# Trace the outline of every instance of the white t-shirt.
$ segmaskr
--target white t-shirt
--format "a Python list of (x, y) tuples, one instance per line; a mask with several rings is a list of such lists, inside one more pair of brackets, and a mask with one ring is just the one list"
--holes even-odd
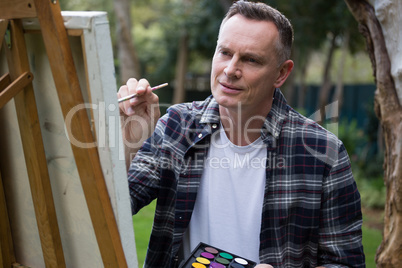
[(205, 164), (205, 168), (201, 180), (194, 209), (188, 230), (184, 236), (183, 247), (186, 259), (192, 251), (200, 241), (259, 263), (259, 250), (262, 209), (266, 174), (265, 170), (267, 154), (266, 146), (260, 138), (248, 146), (237, 146), (231, 143), (222, 128), (211, 137), (211, 146)]

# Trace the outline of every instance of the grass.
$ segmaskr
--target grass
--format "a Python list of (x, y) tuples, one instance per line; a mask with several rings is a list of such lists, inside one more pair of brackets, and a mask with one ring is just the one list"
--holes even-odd
[[(364, 211), (363, 213), (364, 217), (363, 222), (363, 226), (362, 230), (363, 234), (363, 244), (364, 250), (366, 257), (366, 268), (376, 268), (375, 257), (376, 251), (382, 240), (382, 232), (378, 225), (378, 221), (382, 219), (382, 213), (380, 210), (376, 210), (375, 213), (367, 211), (367, 215)], [(141, 210), (137, 215), (133, 216), (134, 227), (135, 235), (135, 240), (136, 244), (139, 267), (142, 267), (145, 259), (148, 244), (153, 222), (155, 208), (156, 202), (154, 201), (149, 205)], [(373, 223), (377, 225), (376, 227), (373, 227)]]
[(376, 267), (375, 258), (376, 251), (382, 240), (382, 233), (380, 230), (363, 226), (362, 230), (363, 234), (363, 244), (366, 260), (366, 267), (369, 268), (374, 268)]
[(133, 216), (133, 221), (135, 237), (135, 241), (136, 245), (139, 267), (143, 267), (143, 265), (145, 258), (151, 231), (153, 222), (156, 203), (154, 200), (152, 203), (140, 210), (137, 214)]
[(375, 209), (364, 206), (363, 209), (363, 226), (362, 230), (363, 234), (363, 244), (364, 250), (366, 257), (366, 268), (372, 268), (376, 267), (375, 258), (376, 252), (382, 240), (383, 220), (384, 209)]

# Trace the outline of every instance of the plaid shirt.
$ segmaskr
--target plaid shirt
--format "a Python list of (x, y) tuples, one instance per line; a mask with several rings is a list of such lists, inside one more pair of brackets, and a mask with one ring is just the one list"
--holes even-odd
[[(278, 88), (275, 93), (272, 107), (261, 130), (261, 138), (267, 145), (266, 182), (261, 226), (259, 255), (261, 263), (268, 263), (276, 267), (314, 267), (318, 265), (324, 265), (328, 267), (365, 267), (361, 233), (362, 216), (361, 211), (360, 196), (352, 175), (350, 162), (345, 148), (338, 138), (314, 122), (304, 117), (288, 106), (282, 94)], [(176, 105), (169, 108), (167, 114), (160, 119), (152, 136), (144, 144), (131, 164), (128, 176), (133, 214), (157, 197), (154, 223), (144, 267), (174, 267), (184, 233), (190, 221), (212, 133), (219, 129), (220, 120), (217, 102), (210, 96), (205, 101)]]

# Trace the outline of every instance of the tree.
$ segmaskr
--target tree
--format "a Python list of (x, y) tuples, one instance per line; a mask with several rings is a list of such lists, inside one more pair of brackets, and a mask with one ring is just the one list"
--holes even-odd
[[(401, 73), (402, 67), (401, 59), (400, 40), (402, 33), (402, 18), (400, 14), (402, 7), (400, 0), (345, 0), (355, 18), (359, 23), (360, 30), (366, 39), (367, 49), (371, 60), (377, 87), (375, 95), (375, 111), (381, 123), (385, 144), (384, 167), (384, 180), (387, 191), (384, 220), (383, 240), (377, 252), (376, 261), (378, 267), (402, 267), (402, 261), (402, 147), (402, 77)], [(375, 3), (374, 7), (369, 3)]]
[(177, 56), (176, 64), (175, 81), (175, 88), (173, 98), (173, 103), (181, 103), (185, 101), (186, 91), (186, 76), (188, 69), (189, 39), (189, 30), (187, 26), (189, 20), (192, 16), (194, 11), (195, 4), (188, 0), (182, 0), (182, 2), (175, 8), (179, 8), (180, 12), (180, 16), (182, 20), (180, 20), (181, 27), (179, 27), (179, 38)]
[[(200, 60), (211, 60), (216, 44), (216, 40), (219, 27), (223, 14), (221, 4), (214, 0), (196, 0), (194, 1), (184, 0), (170, 1), (162, 4), (161, 14), (157, 23), (161, 25), (162, 31), (164, 34), (163, 43), (166, 44), (167, 56), (160, 60), (158, 65), (158, 69), (148, 76), (153, 80), (162, 78), (166, 81), (175, 80), (174, 84), (173, 103), (179, 103), (185, 101), (185, 85), (186, 77), (192, 73), (191, 64)], [(176, 65), (176, 69), (171, 67)]]
[(111, 30), (112, 38), (115, 54), (118, 55), (118, 62), (117, 66), (120, 71), (118, 84), (125, 84), (129, 77), (140, 77), (141, 75), (140, 66), (135, 47), (131, 31), (132, 27), (131, 12), (132, 5), (130, 0), (117, 0), (113, 1), (103, 0), (79, 0), (75, 1), (61, 1), (60, 3), (62, 10), (74, 10), (81, 11), (85, 10), (92, 11), (96, 10), (101, 11), (107, 11)]
[(116, 38), (117, 52), (119, 61), (120, 79), (120, 84), (125, 84), (127, 80), (131, 77), (141, 77), (139, 62), (133, 40), (131, 32), (132, 27), (131, 14), (131, 6), (129, 0), (113, 0), (114, 5), (114, 9), (116, 17), (116, 24), (117, 28), (116, 33)]
[[(301, 108), (304, 106), (304, 98), (306, 94), (306, 72), (310, 63), (312, 53), (316, 51), (324, 51), (326, 53), (322, 75), (322, 84), (319, 93), (319, 102), (318, 106), (322, 109), (327, 105), (329, 93), (334, 79), (330, 77), (331, 72), (334, 52), (338, 47), (342, 47), (345, 53), (349, 51), (353, 53), (362, 48), (363, 39), (358, 33), (357, 24), (353, 17), (348, 10), (344, 0), (338, 0), (329, 1), (321, 0), (306, 0), (302, 1), (296, 0), (289, 0), (285, 1), (277, 0), (270, 0), (265, 2), (281, 11), (286, 17), (290, 18), (294, 29), (294, 48), (292, 52), (292, 58), (295, 62), (295, 69), (288, 79), (283, 89), (286, 98), (292, 103), (295, 96), (294, 92), (294, 85), (296, 78), (300, 87), (297, 106)], [(338, 74), (338, 95), (339, 97), (343, 88), (342, 80), (342, 76)], [(339, 69), (339, 73), (343, 74), (343, 69)], [(326, 118), (322, 114), (320, 118)], [(356, 27), (352, 26), (356, 23)]]

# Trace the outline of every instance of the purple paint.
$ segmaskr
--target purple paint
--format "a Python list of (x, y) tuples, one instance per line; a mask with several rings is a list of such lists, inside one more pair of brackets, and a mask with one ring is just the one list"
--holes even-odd
[(221, 264), (213, 262), (212, 261), (209, 267), (212, 268), (225, 268), (225, 266)]
[(214, 259), (214, 255), (208, 252), (202, 252), (201, 255), (203, 257), (210, 260)]

